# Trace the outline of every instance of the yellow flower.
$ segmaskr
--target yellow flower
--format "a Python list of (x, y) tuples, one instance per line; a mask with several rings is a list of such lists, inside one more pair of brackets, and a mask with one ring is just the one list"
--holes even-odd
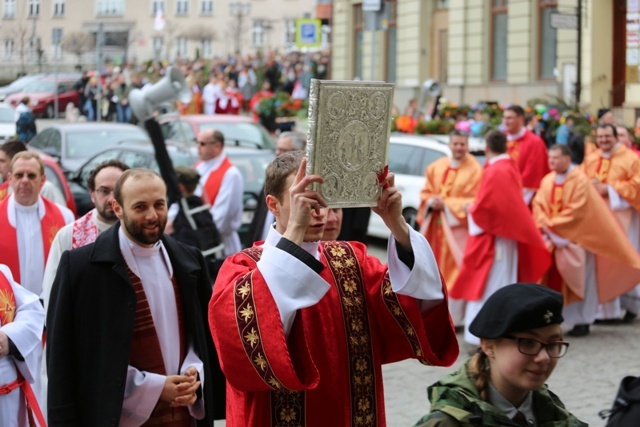
[(279, 389), (282, 387), (278, 380), (277, 380), (273, 377), (271, 377), (268, 382), (273, 388)]
[(250, 292), (251, 291), (249, 282), (244, 284), (244, 285), (239, 288), (238, 289), (238, 293), (244, 300), (246, 297)]
[(352, 293), (356, 290), (357, 286), (357, 283), (352, 279), (347, 279), (343, 284), (343, 286), (346, 292)]
[(332, 247), (331, 250), (332, 255), (336, 257), (341, 257), (347, 254), (344, 248), (343, 247), (335, 246), (337, 247)]

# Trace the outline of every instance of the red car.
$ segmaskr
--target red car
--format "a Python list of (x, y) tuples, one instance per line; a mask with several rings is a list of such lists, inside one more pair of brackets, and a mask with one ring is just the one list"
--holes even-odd
[(58, 112), (64, 112), (68, 104), (71, 103), (78, 107), (79, 99), (79, 93), (73, 88), (78, 79), (71, 79), (67, 77), (59, 77), (57, 81), (57, 87), (55, 78), (51, 77), (47, 77), (30, 83), (20, 92), (12, 94), (5, 99), (13, 108), (17, 107), (23, 97), (27, 96), (31, 99), (29, 106), (36, 115), (41, 115), (52, 119), (55, 115), (55, 101), (56, 89), (58, 94)]
[(39, 153), (42, 160), (45, 166), (45, 172), (46, 180), (50, 182), (63, 193), (66, 202), (66, 206), (72, 211), (75, 216), (77, 216), (77, 210), (75, 201), (65, 176), (60, 166), (54, 158), (43, 153)]
[(225, 144), (231, 146), (241, 146), (262, 149), (275, 150), (275, 142), (263, 126), (253, 121), (251, 117), (232, 115), (182, 115), (168, 114), (158, 119), (165, 139), (182, 142), (191, 141), (195, 143), (197, 135), (203, 129), (214, 128), (222, 132), (225, 137)]

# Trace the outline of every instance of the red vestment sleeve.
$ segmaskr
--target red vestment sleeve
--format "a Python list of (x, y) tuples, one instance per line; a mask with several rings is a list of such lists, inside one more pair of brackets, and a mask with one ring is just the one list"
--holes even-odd
[(527, 131), (521, 143), (521, 150), (518, 159), (518, 164), (522, 179), (522, 184), (525, 188), (537, 190), (543, 177), (549, 172), (547, 147), (541, 138), (529, 131)]

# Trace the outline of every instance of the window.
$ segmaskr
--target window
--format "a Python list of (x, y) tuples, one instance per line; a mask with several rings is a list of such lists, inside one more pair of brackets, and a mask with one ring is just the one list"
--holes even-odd
[(295, 19), (286, 19), (285, 22), (285, 45), (289, 47), (293, 46), (295, 44), (296, 30), (296, 23)]
[(364, 23), (364, 14), (362, 8), (362, 4), (354, 5), (354, 34), (353, 32), (354, 41), (353, 45), (354, 47), (353, 56), (354, 60), (353, 77), (356, 78), (363, 79), (363, 45)]
[(385, 33), (385, 81), (393, 83), (396, 82), (397, 52), (397, 2), (394, 0), (392, 1), (387, 1), (384, 7), (388, 9), (387, 31)]
[(10, 58), (12, 57), (14, 53), (15, 43), (13, 39), (5, 39), (4, 48), (4, 54), (5, 58)]
[(492, 80), (506, 80), (507, 74), (507, 44), (508, 0), (493, 0), (491, 9), (492, 15), (492, 31), (491, 35), (492, 39), (491, 45), (492, 49), (492, 61), (491, 76)]
[(164, 13), (165, 9), (165, 1), (163, 0), (153, 0), (152, 3), (152, 15), (154, 16), (158, 14), (159, 13)]
[(200, 9), (201, 15), (211, 15), (213, 12), (213, 1), (211, 0), (201, 0), (201, 7)]
[(65, 12), (65, 0), (54, 0), (53, 5), (53, 16), (56, 17), (60, 17), (64, 16)]
[(555, 76), (557, 44), (557, 33), (556, 29), (551, 27), (550, 22), (551, 14), (557, 11), (557, 0), (540, 0), (539, 5), (540, 9), (539, 18), (540, 19), (539, 26), (540, 30), (539, 43), (539, 79), (553, 79)]
[(107, 15), (108, 16), (116, 16), (124, 14), (124, 0), (98, 0), (97, 14), (103, 16)]
[(252, 28), (252, 45), (255, 47), (261, 47), (265, 46), (265, 38), (266, 34), (265, 28), (266, 24), (265, 24), (264, 20), (254, 20)]
[(7, 18), (15, 18), (16, 1), (17, 0), (4, 0), (4, 17)]
[(188, 14), (188, 10), (189, 2), (188, 0), (177, 0), (176, 3), (176, 14), (179, 15), (186, 15)]
[(202, 43), (202, 54), (201, 52), (202, 57), (207, 58), (208, 58), (212, 57), (213, 51), (213, 41), (210, 39), (206, 40), (203, 40)]
[(164, 43), (163, 37), (154, 37), (153, 40), (153, 45), (154, 51), (159, 52), (163, 51)]
[(40, 0), (29, 0), (28, 7), (28, 16), (31, 17), (38, 17), (40, 13)]
[(184, 37), (179, 37), (176, 39), (177, 51), (177, 55), (181, 57), (185, 57), (187, 54), (187, 46), (188, 42), (186, 38)]

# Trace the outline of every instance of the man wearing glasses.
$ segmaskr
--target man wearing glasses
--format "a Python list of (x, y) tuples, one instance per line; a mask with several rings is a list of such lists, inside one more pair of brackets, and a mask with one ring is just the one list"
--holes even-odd
[(200, 182), (195, 194), (211, 205), (210, 211), (225, 246), (225, 255), (231, 255), (243, 249), (237, 231), (242, 224), (243, 203), (244, 181), (239, 169), (233, 165), (223, 151), (224, 147), (224, 136), (220, 131), (213, 129), (205, 129), (198, 134), (197, 141), (198, 155), (200, 160), (195, 167), (201, 177)]

